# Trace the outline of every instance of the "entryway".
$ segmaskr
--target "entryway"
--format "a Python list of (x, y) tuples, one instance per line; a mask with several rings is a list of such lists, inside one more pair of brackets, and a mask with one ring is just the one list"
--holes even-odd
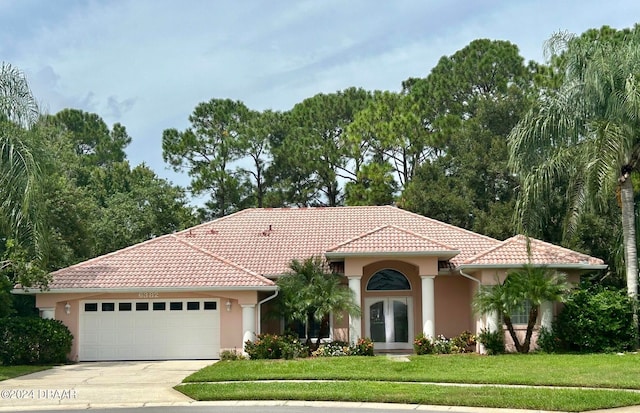
[(366, 331), (364, 335), (372, 339), (375, 350), (399, 350), (412, 348), (413, 332), (413, 313), (412, 298), (405, 296), (400, 296), (396, 297), (369, 297), (365, 299), (365, 327)]

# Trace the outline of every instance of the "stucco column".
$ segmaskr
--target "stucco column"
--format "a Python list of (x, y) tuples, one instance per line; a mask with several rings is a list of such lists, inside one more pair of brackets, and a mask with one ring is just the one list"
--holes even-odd
[(553, 303), (549, 301), (545, 301), (540, 304), (541, 322), (541, 327), (545, 328), (547, 331), (551, 331), (552, 327), (553, 313)]
[(421, 276), (422, 291), (422, 295), (421, 299), (422, 303), (422, 310), (423, 332), (427, 337), (435, 338), (435, 299), (434, 301), (435, 293), (434, 282), (435, 276)]
[(486, 320), (486, 328), (488, 331), (493, 332), (499, 331), (499, 316), (497, 311), (492, 311), (485, 314)]
[(255, 304), (242, 304), (242, 318), (243, 340), (243, 348), (244, 350), (245, 342), (251, 340), (252, 342), (255, 338), (255, 330), (256, 326), (255, 319)]
[[(353, 343), (357, 342), (358, 339), (362, 337), (362, 330), (361, 317), (356, 317), (349, 315), (349, 340)], [(364, 309), (362, 308), (361, 291), (361, 276), (355, 277), (348, 277), (348, 284), (350, 289), (353, 293), (355, 301), (360, 307), (362, 312)]]
[(39, 310), (41, 313), (41, 318), (46, 319), (54, 319), (55, 317), (55, 308), (53, 307), (47, 307), (43, 308), (39, 308)]

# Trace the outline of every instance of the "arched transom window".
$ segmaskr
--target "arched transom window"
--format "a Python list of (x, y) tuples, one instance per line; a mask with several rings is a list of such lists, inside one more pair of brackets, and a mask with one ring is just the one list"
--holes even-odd
[(369, 291), (374, 291), (383, 290), (388, 291), (407, 290), (411, 290), (410, 284), (406, 276), (397, 270), (391, 269), (384, 269), (375, 273), (368, 281), (366, 289)]

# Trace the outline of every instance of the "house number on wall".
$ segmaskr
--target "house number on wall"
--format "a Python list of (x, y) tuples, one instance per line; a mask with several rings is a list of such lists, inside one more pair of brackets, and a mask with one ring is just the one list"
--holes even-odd
[(159, 293), (157, 292), (140, 292), (139, 294), (139, 298), (157, 298), (159, 297)]

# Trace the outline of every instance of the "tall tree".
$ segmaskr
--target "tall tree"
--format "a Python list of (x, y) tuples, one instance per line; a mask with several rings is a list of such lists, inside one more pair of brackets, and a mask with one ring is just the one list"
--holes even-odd
[(535, 217), (535, 211), (544, 197), (560, 179), (569, 182), (569, 231), (575, 228), (579, 216), (590, 207), (596, 209), (618, 193), (621, 210), (627, 289), (629, 296), (636, 298), (638, 293), (638, 269), (635, 220), (634, 191), (631, 176), (640, 166), (640, 29), (637, 24), (632, 30), (626, 30), (619, 36), (611, 36), (611, 29), (605, 27), (599, 33), (592, 31), (581, 37), (558, 33), (548, 41), (548, 51), (552, 57), (560, 55), (564, 63), (562, 67), (562, 83), (558, 89), (550, 89), (541, 94), (536, 104), (512, 131), (509, 138), (510, 162), (521, 181), (521, 196), (518, 203), (518, 213), (520, 217), (530, 214)]
[(511, 236), (514, 231), (510, 218), (518, 183), (508, 168), (507, 135), (529, 106), (529, 96), (533, 89), (533, 75), (535, 66), (526, 66), (515, 45), (508, 42), (482, 39), (474, 41), (451, 56), (443, 57), (426, 78), (406, 80), (405, 86), (416, 105), (421, 120), (435, 149), (416, 170), (415, 175), (400, 197), (400, 204), (407, 209), (475, 231), (499, 238)]
[(46, 230), (41, 219), (41, 190), (42, 174), (40, 163), (45, 155), (30, 139), (30, 129), (38, 118), (38, 109), (25, 77), (19, 70), (3, 62), (0, 66), (0, 237), (2, 244), (7, 243), (7, 251), (4, 245), (0, 246), (5, 255), (0, 262), (0, 268), (6, 269), (12, 284), (18, 282), (27, 286), (39, 283), (46, 283), (46, 279), (39, 273), (27, 271), (29, 267), (36, 268), (46, 259)]
[(370, 93), (362, 89), (350, 88), (331, 94), (318, 94), (299, 103), (286, 115), (289, 123), (288, 134), (279, 145), (273, 147), (274, 163), (281, 175), (280, 180), (297, 188), (306, 187), (304, 191), (297, 191), (301, 196), (295, 202), (303, 205), (319, 205), (336, 206), (341, 204), (343, 195), (340, 180), (355, 180), (356, 172), (346, 149), (348, 145), (344, 131), (353, 120), (357, 112), (364, 108), (370, 98)]
[(357, 113), (353, 121), (347, 128), (347, 137), (350, 144), (351, 156), (355, 161), (356, 174), (360, 171), (360, 167), (376, 156), (376, 163), (383, 161), (393, 166), (399, 186), (403, 188), (412, 180), (419, 165), (425, 161), (436, 156), (439, 151), (437, 142), (424, 126), (414, 96), (404, 91), (400, 93), (375, 91), (371, 100), (365, 108)]
[(189, 119), (191, 127), (182, 132), (175, 129), (164, 130), (162, 139), (163, 157), (176, 171), (186, 171), (192, 179), (190, 189), (195, 195), (210, 194), (212, 198), (208, 204), (214, 216), (223, 216), (242, 208), (241, 201), (246, 197), (240, 180), (231, 168), (231, 164), (241, 158), (243, 154), (241, 140), (251, 115), (249, 109), (241, 102), (228, 99), (214, 99), (197, 105)]
[(246, 176), (249, 185), (252, 189), (254, 199), (250, 201), (250, 205), (261, 208), (267, 205), (271, 206), (268, 201), (265, 205), (265, 198), (271, 186), (270, 175), (268, 170), (271, 163), (271, 143), (280, 140), (284, 135), (283, 117), (282, 113), (267, 110), (263, 112), (252, 112), (243, 133), (239, 137), (239, 146), (244, 154), (245, 158), (248, 158), (250, 167), (240, 166), (237, 169)]

